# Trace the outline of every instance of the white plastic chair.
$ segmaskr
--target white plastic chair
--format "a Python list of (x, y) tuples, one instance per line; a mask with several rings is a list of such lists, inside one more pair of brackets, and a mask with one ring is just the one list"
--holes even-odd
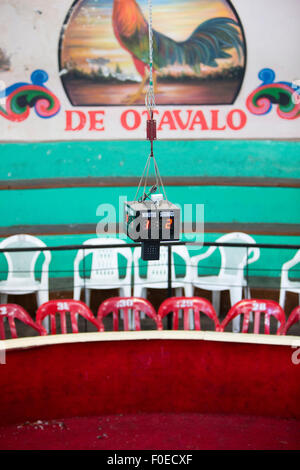
[(299, 249), (293, 258), (282, 265), (281, 274), (280, 290), (279, 303), (282, 308), (285, 306), (286, 292), (290, 292), (297, 293), (299, 297), (299, 305), (300, 303), (300, 281), (294, 281), (290, 280), (288, 272), (291, 268), (300, 263), (300, 251)]
[[(133, 293), (134, 297), (138, 297), (147, 298), (147, 289), (168, 289), (168, 246), (160, 246), (160, 259), (158, 260), (147, 262), (147, 272), (146, 277), (141, 277), (140, 272), (139, 262), (141, 258), (141, 248), (139, 247), (135, 248), (133, 255), (134, 265), (134, 282)], [(186, 247), (184, 246), (171, 246), (172, 253), (171, 274), (172, 284), (172, 288), (175, 288), (175, 293), (176, 297), (182, 296), (184, 291), (185, 297), (191, 297), (192, 289), (192, 284), (190, 256)], [(186, 272), (184, 277), (176, 277), (174, 262), (174, 256), (175, 252), (184, 261)], [(194, 325), (193, 312), (191, 309), (190, 316), (191, 329)], [(143, 312), (140, 317), (144, 318)]]
[[(134, 277), (133, 296), (145, 298), (147, 297), (147, 289), (168, 289), (168, 246), (160, 246), (160, 259), (158, 260), (147, 262), (147, 272), (146, 277), (141, 277), (140, 272), (139, 262), (141, 258), (141, 248), (139, 247), (135, 248), (133, 255), (134, 267)], [(182, 296), (184, 291), (185, 297), (191, 297), (192, 289), (192, 273), (189, 252), (185, 246), (171, 246), (172, 253), (171, 274), (172, 284), (172, 288), (175, 288), (175, 293), (176, 297)], [(184, 261), (186, 272), (184, 277), (176, 277), (174, 262), (174, 255), (175, 253)], [(191, 309), (190, 316), (191, 329), (194, 325), (193, 312)], [(144, 318), (143, 312), (140, 317)]]
[[(243, 298), (243, 289), (245, 290), (246, 298), (250, 298), (250, 289), (247, 285), (247, 281), (244, 276), (244, 269), (246, 265), (254, 262), (260, 257), (260, 251), (258, 247), (248, 248), (248, 260), (247, 257), (247, 248), (243, 247), (220, 247), (212, 246), (204, 253), (191, 258), (191, 263), (193, 267), (193, 278), (192, 282), (193, 286), (193, 296), (195, 287), (205, 290), (212, 291), (212, 302), (218, 316), (220, 309), (220, 297), (221, 291), (229, 291), (231, 307)], [(221, 266), (218, 275), (198, 276), (198, 263), (212, 255), (218, 247), (220, 251), (221, 257)], [(225, 243), (239, 243), (256, 244), (255, 240), (247, 234), (238, 232), (233, 232), (220, 237), (216, 242)], [(236, 317), (233, 321), (233, 332), (240, 332), (240, 325), (239, 327), (240, 318)]]
[[(134, 280), (133, 297), (139, 297), (146, 298), (148, 288), (159, 289), (168, 289), (168, 250), (167, 246), (160, 246), (160, 259), (158, 260), (147, 262), (147, 271), (146, 278), (140, 276), (139, 262), (141, 258), (141, 248), (139, 247), (135, 248), (133, 255), (134, 265)], [(171, 266), (172, 286), (175, 290), (176, 296), (181, 296), (183, 290), (186, 297), (191, 297), (192, 288), (191, 279), (192, 281), (190, 258), (187, 248), (184, 246), (172, 246), (172, 262)], [(184, 277), (176, 277), (174, 262), (174, 255), (175, 253), (182, 258), (185, 263), (186, 272)]]
[[(141, 259), (141, 248), (139, 247), (135, 248), (133, 252), (134, 275), (133, 292), (133, 297), (141, 297), (145, 299), (147, 298), (147, 289), (168, 289), (168, 246), (161, 246), (159, 260), (151, 261), (147, 261), (147, 272), (146, 277), (141, 277), (139, 263)], [(171, 246), (172, 254), (171, 275), (172, 283), (172, 288), (175, 288), (175, 293), (176, 297), (181, 297), (184, 291), (185, 297), (191, 297), (192, 287), (191, 265), (189, 252), (185, 246)], [(176, 277), (174, 262), (174, 255), (175, 253), (182, 258), (185, 264), (186, 273), (184, 277)], [(191, 309), (190, 318), (191, 329), (194, 327), (194, 321), (193, 312)], [(141, 318), (146, 317), (142, 311)]]
[[(38, 307), (49, 300), (49, 295), (48, 270), (51, 257), (50, 251), (43, 251), (44, 259), (41, 270), (41, 277), (40, 281), (35, 279), (35, 265), (41, 251), (25, 251), (23, 252), (3, 252), (8, 264), (8, 275), (6, 280), (0, 282), (0, 304), (7, 303), (8, 295), (20, 295), (36, 293)], [(21, 234), (8, 237), (0, 243), (0, 248), (16, 248), (45, 247), (48, 246), (39, 239), (33, 236), (25, 234)]]
[[(94, 238), (85, 241), (82, 245), (103, 245), (124, 244), (124, 248), (102, 248), (94, 249), (92, 248), (79, 250), (74, 261), (74, 293), (73, 298), (80, 301), (81, 291), (85, 287), (85, 303), (90, 307), (90, 296), (91, 290), (108, 289), (119, 289), (119, 297), (131, 297), (131, 279), (132, 257), (132, 252), (130, 248), (126, 246), (126, 241), (114, 238)], [(91, 274), (89, 278), (82, 278), (80, 275), (80, 263), (84, 258), (92, 253)], [(118, 254), (124, 256), (127, 261), (126, 272), (125, 277), (120, 278), (119, 273)]]

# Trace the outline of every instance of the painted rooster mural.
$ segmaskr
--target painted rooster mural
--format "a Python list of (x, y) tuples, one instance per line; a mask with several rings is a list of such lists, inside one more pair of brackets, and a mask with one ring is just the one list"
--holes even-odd
[[(231, 18), (219, 17), (205, 21), (198, 26), (185, 41), (178, 42), (159, 32), (153, 28), (153, 51), (154, 85), (156, 87), (155, 71), (170, 65), (177, 64), (190, 66), (199, 75), (202, 64), (212, 67), (218, 67), (216, 60), (232, 57), (228, 50), (234, 48), (239, 56), (243, 47), (238, 23)], [(142, 76), (142, 81), (136, 93), (129, 99), (129, 103), (134, 103), (141, 96), (147, 77), (147, 72), (149, 60), (149, 37), (148, 24), (136, 0), (114, 0), (112, 22), (115, 35), (121, 46), (130, 53), (137, 71)]]
[[(154, 83), (157, 105), (175, 105), (230, 104), (234, 102), (242, 83), (245, 69), (245, 43), (241, 24), (236, 13), (228, 0), (153, 0), (153, 53)], [(79, 0), (72, 5), (62, 29), (60, 44), (60, 76), (69, 99), (73, 105), (97, 105), (144, 104), (144, 90), (149, 74), (149, 33), (147, 0)]]

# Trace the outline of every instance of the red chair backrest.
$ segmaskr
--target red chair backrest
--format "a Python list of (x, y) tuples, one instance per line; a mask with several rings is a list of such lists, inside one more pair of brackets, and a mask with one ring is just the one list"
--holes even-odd
[(271, 300), (251, 299), (238, 301), (234, 306), (232, 306), (227, 315), (221, 324), (220, 331), (223, 331), (230, 321), (238, 315), (244, 315), (242, 329), (242, 333), (248, 333), (250, 314), (252, 311), (254, 315), (254, 333), (258, 335), (259, 330), (261, 314), (264, 314), (264, 334), (270, 334), (270, 317), (274, 316), (280, 324), (276, 334), (279, 335), (282, 327), (285, 323), (285, 314), (283, 310), (277, 302)]
[(300, 320), (300, 306), (299, 306), (294, 309), (293, 310), (289, 316), (287, 321), (286, 324), (282, 325), (280, 329), (280, 333), (281, 335), (285, 335), (288, 331), (291, 326), (297, 322), (299, 322)]
[(66, 313), (70, 313), (72, 332), (74, 333), (78, 333), (77, 315), (80, 315), (93, 324), (97, 327), (98, 331), (101, 331), (97, 320), (87, 305), (83, 302), (71, 299), (66, 299), (64, 300), (52, 300), (45, 303), (38, 308), (36, 315), (36, 320), (39, 325), (42, 325), (42, 321), (48, 316), (50, 316), (50, 329), (52, 334), (56, 334), (56, 317), (57, 313), (60, 317), (61, 333), (66, 334), (67, 332)]
[(124, 331), (129, 331), (129, 311), (133, 311), (135, 328), (137, 331), (141, 331), (140, 318), (140, 313), (142, 312), (155, 321), (157, 329), (161, 330), (162, 326), (152, 304), (148, 301), (146, 299), (134, 297), (116, 297), (105, 300), (99, 307), (97, 316), (100, 326), (100, 331), (104, 331), (103, 318), (112, 312), (113, 316), (113, 330), (118, 332), (119, 326), (119, 311), (122, 310), (124, 315)]
[(169, 313), (173, 312), (173, 329), (176, 330), (178, 329), (178, 321), (179, 311), (183, 310), (184, 329), (187, 330), (189, 329), (189, 313), (192, 308), (194, 315), (194, 320), (195, 330), (201, 330), (200, 321), (200, 312), (202, 312), (214, 321), (215, 326), (215, 330), (218, 331), (220, 326), (218, 318), (214, 308), (210, 302), (206, 299), (198, 297), (172, 297), (165, 300), (160, 306), (158, 312), (158, 317), (163, 318)]
[(43, 326), (36, 324), (25, 309), (19, 305), (15, 304), (0, 304), (0, 340), (5, 340), (5, 335), (4, 318), (7, 318), (8, 320), (12, 338), (18, 338), (15, 323), (15, 318), (21, 321), (25, 324), (30, 326), (34, 329), (39, 332), (40, 335), (46, 335), (47, 333)]

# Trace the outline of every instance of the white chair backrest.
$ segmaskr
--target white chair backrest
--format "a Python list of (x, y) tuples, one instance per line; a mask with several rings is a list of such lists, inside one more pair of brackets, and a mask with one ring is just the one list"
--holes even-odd
[[(251, 263), (255, 261), (259, 258), (260, 252), (259, 248), (255, 247), (254, 248), (238, 247), (219, 247), (221, 255), (221, 267), (219, 275), (230, 275), (235, 277), (237, 276), (244, 277), (243, 269), (246, 265)], [(255, 240), (247, 234), (239, 232), (233, 232), (220, 237), (216, 242), (233, 243), (239, 243), (256, 244)]]
[[(118, 254), (120, 254), (127, 259), (127, 269), (132, 261), (132, 253), (129, 247), (125, 248), (111, 248), (91, 249), (84, 250), (84, 257), (92, 253), (91, 278), (99, 280), (119, 280), (119, 275)], [(113, 245), (122, 244), (126, 245), (126, 241), (115, 238), (95, 238), (84, 241), (83, 245)]]
[(281, 282), (284, 282), (288, 280), (289, 279), (288, 270), (289, 270), (299, 263), (300, 263), (300, 250), (298, 250), (294, 256), (294, 257), (289, 260), (282, 265), (281, 272)]
[[(147, 264), (147, 280), (152, 280), (156, 283), (161, 282), (167, 282), (168, 278), (168, 248), (165, 246), (160, 246), (160, 260), (148, 261)], [(172, 279), (175, 280), (176, 276), (174, 262), (174, 255), (175, 253), (179, 256), (185, 261), (186, 269), (186, 276), (188, 276), (191, 270), (191, 266), (189, 254), (187, 248), (184, 246), (172, 246), (172, 252), (171, 271)], [(140, 277), (138, 274), (138, 264), (141, 257), (141, 248), (137, 247), (134, 251), (134, 262), (136, 274)]]
[[(18, 278), (34, 280), (35, 276), (34, 270), (35, 268), (35, 264), (40, 253), (40, 251), (27, 251), (22, 252), (3, 252), (8, 264), (8, 274), (7, 281)], [(0, 243), (0, 248), (21, 248), (42, 247), (46, 247), (46, 244), (39, 239), (30, 235), (24, 234), (9, 236)], [(51, 256), (50, 251), (44, 251), (45, 261), (49, 263)]]

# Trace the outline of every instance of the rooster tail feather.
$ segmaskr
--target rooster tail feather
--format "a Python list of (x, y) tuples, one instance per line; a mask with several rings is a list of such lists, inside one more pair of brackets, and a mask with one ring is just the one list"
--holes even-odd
[(200, 63), (213, 67), (218, 65), (215, 59), (224, 58), (230, 58), (231, 54), (225, 51), (232, 48), (234, 48), (237, 52), (239, 59), (241, 59), (241, 51), (244, 51), (243, 43), (240, 36), (240, 32), (238, 23), (230, 18), (221, 17), (211, 19), (204, 22), (196, 28), (189, 38), (185, 41), (177, 44), (183, 48), (184, 52), (182, 56), (186, 64), (198, 69)]

